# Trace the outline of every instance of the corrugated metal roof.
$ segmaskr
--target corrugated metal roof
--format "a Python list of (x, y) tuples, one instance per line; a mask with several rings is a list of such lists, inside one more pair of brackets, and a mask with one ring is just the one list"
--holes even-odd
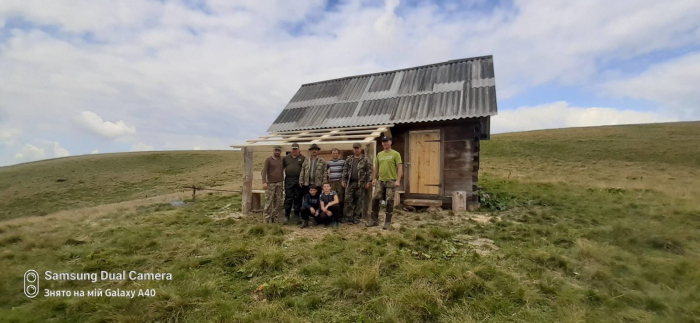
[(493, 61), (492, 55), (450, 61), (441, 63), (373, 74), (354, 76), (303, 85), (297, 92), (267, 131), (276, 132), (328, 128), (435, 121), (475, 117), (493, 116), (497, 114), (497, 107)]

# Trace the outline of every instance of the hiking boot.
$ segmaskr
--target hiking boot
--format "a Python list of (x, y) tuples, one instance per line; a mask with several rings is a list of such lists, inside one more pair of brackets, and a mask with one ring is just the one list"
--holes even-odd
[(372, 227), (377, 226), (379, 225), (377, 221), (371, 220), (370, 221), (366, 223), (366, 227)]
[(388, 213), (386, 214), (385, 223), (382, 229), (384, 230), (388, 230), (391, 226), (391, 220), (393, 215), (392, 213)]
[(338, 228), (339, 226), (339, 222), (335, 221), (333, 223), (333, 228)]
[(361, 223), (361, 219), (357, 217), (355, 217), (353, 218), (351, 223), (354, 224), (359, 224)]
[(300, 227), (300, 229), (301, 229), (305, 228), (309, 226), (308, 221), (303, 221)]

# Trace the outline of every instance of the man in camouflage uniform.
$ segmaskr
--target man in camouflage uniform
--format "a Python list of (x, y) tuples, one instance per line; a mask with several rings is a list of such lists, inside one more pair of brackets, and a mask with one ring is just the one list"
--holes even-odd
[(261, 173), (262, 177), (263, 189), (266, 189), (265, 200), (266, 198), (263, 214), (265, 223), (274, 223), (281, 212), (284, 175), (284, 169), (281, 154), (281, 146), (274, 146), (273, 155), (269, 157), (265, 160), (263, 169)]
[(303, 200), (302, 189), (299, 184), (299, 177), (305, 157), (299, 153), (299, 143), (293, 143), (291, 153), (282, 159), (285, 175), (284, 189), (285, 195), (284, 205), (286, 222), (290, 223), (290, 215), (292, 210), (294, 211), (294, 215), (299, 221), (301, 220), (300, 211)]
[(345, 187), (345, 215), (352, 220), (348, 223), (357, 224), (361, 222), (364, 205), (366, 191), (371, 186), (370, 177), (372, 173), (372, 164), (369, 158), (365, 157), (362, 153), (361, 145), (356, 142), (353, 146), (354, 154), (346, 158), (342, 174), (342, 186)]
[(323, 184), (328, 182), (327, 169), (326, 161), (321, 157), (317, 155), (320, 150), (320, 147), (314, 143), (309, 149), (311, 156), (307, 158), (303, 161), (302, 168), (299, 178), (299, 184), (303, 189), (303, 196), (309, 193), (309, 186), (322, 186)]
[(390, 137), (382, 137), (382, 145), (384, 150), (378, 153), (374, 162), (373, 178), (372, 183), (376, 188), (372, 203), (372, 220), (366, 225), (369, 227), (378, 225), (378, 217), (380, 200), (386, 198), (386, 214), (385, 223), (382, 229), (387, 230), (391, 227), (392, 212), (394, 207), (395, 188), (400, 186), (401, 178), (403, 174), (402, 160), (400, 154), (391, 148), (392, 141)]

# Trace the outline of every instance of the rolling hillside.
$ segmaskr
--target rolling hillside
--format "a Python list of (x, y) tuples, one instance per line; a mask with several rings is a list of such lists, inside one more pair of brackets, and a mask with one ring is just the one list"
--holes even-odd
[[(482, 210), (469, 214), (399, 212), (395, 229), (389, 232), (346, 225), (337, 230), (316, 227), (302, 231), (292, 226), (264, 226), (240, 215), (240, 197), (225, 193), (201, 194), (195, 203), (176, 208), (167, 202), (190, 196), (180, 187), (191, 184), (239, 189), (243, 162), (237, 151), (130, 153), (72, 157), (0, 168), (0, 294), (0, 322), (51, 321), (140, 322), (144, 321), (291, 322), (322, 321), (351, 322), (509, 322), (513, 321), (540, 322), (622, 321), (629, 322), (696, 322), (700, 320), (700, 243), (697, 233), (700, 228), (700, 164), (700, 122), (548, 130), (497, 135), (482, 144), (480, 185), (484, 188)], [(128, 271), (173, 273), (173, 281), (42, 281), (42, 289), (155, 289), (156, 296), (131, 298), (47, 297), (27, 298), (21, 293), (25, 270), (68, 272)], [(258, 170), (265, 155), (255, 155)]]

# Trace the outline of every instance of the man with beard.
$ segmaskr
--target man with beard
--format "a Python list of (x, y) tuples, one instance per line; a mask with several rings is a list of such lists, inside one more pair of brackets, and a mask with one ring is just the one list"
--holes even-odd
[(325, 160), (317, 154), (321, 148), (314, 142), (309, 149), (311, 156), (303, 161), (302, 168), (299, 178), (299, 184), (303, 189), (303, 195), (305, 196), (309, 191), (309, 186), (321, 186), (327, 182), (327, 165)]
[(280, 212), (280, 208), (282, 201), (282, 192), (284, 177), (282, 160), (281, 156), (281, 146), (274, 146), (273, 155), (269, 157), (265, 160), (263, 169), (261, 173), (262, 177), (263, 189), (266, 189), (265, 197), (266, 199), (263, 214), (265, 223), (274, 223)]

